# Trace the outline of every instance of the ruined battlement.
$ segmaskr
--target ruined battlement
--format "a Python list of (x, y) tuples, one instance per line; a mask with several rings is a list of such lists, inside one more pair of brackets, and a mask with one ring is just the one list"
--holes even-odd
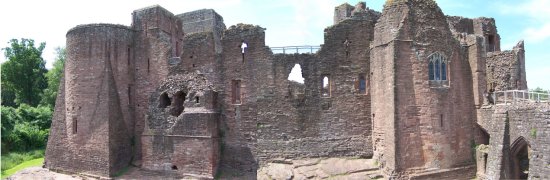
[(115, 24), (111, 24), (99, 23), (97, 24), (91, 24), (79, 25), (73, 28), (72, 28), (67, 32), (67, 36), (72, 33), (76, 33), (84, 31), (88, 29), (99, 28), (107, 28), (122, 29), (132, 31), (131, 27), (123, 25)]

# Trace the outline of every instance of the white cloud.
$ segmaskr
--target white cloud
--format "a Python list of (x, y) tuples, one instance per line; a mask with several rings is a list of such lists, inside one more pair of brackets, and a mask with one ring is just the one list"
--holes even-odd
[(525, 20), (531, 24), (523, 30), (521, 34), (524, 39), (530, 42), (535, 43), (541, 43), (550, 38), (550, 0), (528, 0), (524, 1), (515, 1), (515, 3), (522, 3), (520, 4), (496, 4), (502, 14), (511, 14), (529, 17)]

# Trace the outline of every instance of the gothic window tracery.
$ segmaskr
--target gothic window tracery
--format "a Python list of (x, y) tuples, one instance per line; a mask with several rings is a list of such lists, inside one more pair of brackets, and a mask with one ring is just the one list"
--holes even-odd
[(438, 52), (436, 52), (428, 57), (429, 61), (428, 65), (429, 71), (429, 80), (443, 81), (447, 80), (447, 61), (444, 55)]

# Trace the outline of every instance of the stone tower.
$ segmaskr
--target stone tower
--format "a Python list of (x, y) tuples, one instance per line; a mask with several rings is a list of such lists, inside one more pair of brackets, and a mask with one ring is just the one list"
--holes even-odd
[[(379, 159), (383, 173), (391, 177), (406, 177), (411, 173), (420, 174), (436, 169), (440, 172), (431, 172), (427, 174), (449, 173), (452, 168), (472, 165), (473, 126), (475, 122), (472, 89), (471, 74), (468, 63), (458, 41), (454, 39), (447, 23), (446, 18), (435, 2), (431, 0), (404, 0), (402, 1), (387, 1), (384, 7), (383, 13), (375, 27), (373, 43), (371, 47), (372, 114), (374, 127), (373, 136), (375, 158)], [(460, 173), (451, 173), (459, 177)]]

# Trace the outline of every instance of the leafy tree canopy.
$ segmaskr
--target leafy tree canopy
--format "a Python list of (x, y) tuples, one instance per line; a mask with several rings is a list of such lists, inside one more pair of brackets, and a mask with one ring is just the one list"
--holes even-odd
[(47, 83), (48, 83), (48, 87), (44, 90), (41, 102), (41, 105), (49, 106), (52, 110), (55, 105), (55, 101), (57, 96), (57, 92), (60, 84), (60, 80), (63, 74), (65, 59), (66, 59), (66, 55), (65, 48), (58, 47), (56, 50), (57, 56), (53, 64), (53, 68), (46, 73)]
[[(1, 71), (2, 90), (7, 89), (11, 90), (15, 95), (15, 103), (18, 104), (25, 103), (35, 107), (40, 101), (40, 96), (42, 92), (47, 86), (46, 78), (44, 76), (47, 71), (45, 67), (45, 62), (41, 56), (46, 44), (43, 42), (37, 47), (35, 47), (34, 40), (30, 39), (22, 39), (19, 42), (17, 39), (13, 39), (9, 42), (10, 46), (5, 48), (5, 57), (9, 60), (1, 65)], [(3, 99), (3, 101), (7, 101), (7, 99)]]

